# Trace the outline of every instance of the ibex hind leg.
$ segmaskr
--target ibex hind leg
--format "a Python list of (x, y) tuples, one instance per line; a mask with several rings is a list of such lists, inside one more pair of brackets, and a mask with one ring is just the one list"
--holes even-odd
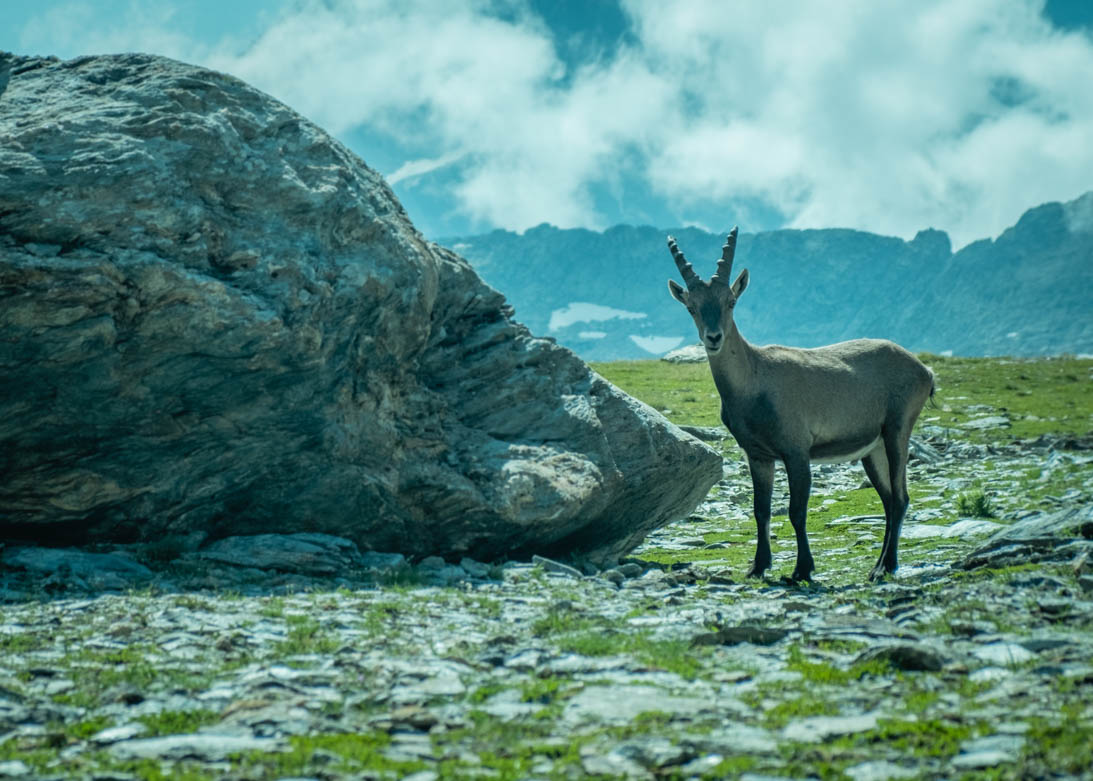
[(862, 458), (862, 465), (870, 481), (881, 500), (883, 506), (885, 519), (885, 528), (880, 557), (869, 575), (869, 580), (877, 580), (885, 574), (883, 564), (885, 552), (888, 548), (892, 525), (893, 513), (891, 484), (887, 457), (885, 453), (883, 441), (869, 453)]
[(907, 433), (901, 432), (886, 433), (883, 442), (883, 454), (888, 475), (889, 499), (885, 504), (886, 514), (886, 522), (885, 535), (881, 553), (877, 563), (870, 574), (870, 580), (876, 580), (896, 571), (898, 567), (898, 545), (902, 525), (909, 503), (907, 484), (907, 470), (909, 435), (909, 428)]

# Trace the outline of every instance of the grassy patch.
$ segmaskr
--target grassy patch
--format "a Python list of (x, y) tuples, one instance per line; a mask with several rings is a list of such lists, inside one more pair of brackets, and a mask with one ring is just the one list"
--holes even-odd
[(155, 736), (193, 733), (201, 727), (220, 722), (220, 717), (215, 711), (201, 709), (184, 711), (164, 711), (139, 717), (137, 720), (149, 728), (148, 736)]
[(364, 732), (295, 736), (289, 738), (289, 750), (281, 753), (269, 753), (251, 752), (237, 757), (236, 761), (248, 777), (254, 774), (264, 778), (311, 775), (319, 760), (317, 754), (324, 757), (324, 774), (334, 771), (340, 773), (368, 771), (373, 774), (396, 777), (425, 769), (424, 761), (405, 761), (388, 758), (384, 751), (391, 746), (391, 738), (383, 732)]
[(829, 662), (817, 662), (809, 660), (800, 646), (790, 646), (788, 653), (787, 669), (801, 673), (803, 681), (814, 684), (843, 686), (857, 682), (867, 675), (883, 676), (891, 672), (891, 666), (888, 661), (879, 659), (861, 663), (857, 663), (846, 669), (841, 668)]
[(720, 426), (720, 401), (707, 364), (675, 364), (654, 360), (642, 360), (591, 364), (593, 368), (611, 382), (659, 411), (675, 423), (708, 426)]
[(961, 494), (957, 500), (957, 510), (960, 516), (965, 517), (988, 518), (994, 518), (998, 517), (997, 509), (990, 497), (981, 490), (976, 492)]
[(1033, 775), (1037, 775), (1033, 770), (1080, 774), (1088, 773), (1093, 764), (1093, 722), (1088, 718), (1081, 718), (1081, 703), (1064, 706), (1063, 718), (1056, 720), (1039, 719), (1030, 725), (1020, 763)]
[[(936, 407), (926, 407), (919, 422), (956, 429), (977, 417), (988, 414), (1008, 417), (1009, 428), (965, 431), (961, 436), (972, 441), (1004, 441), (1016, 438), (1032, 438), (1045, 434), (1085, 434), (1093, 430), (1093, 384), (1089, 381), (1093, 360), (1066, 357), (1029, 359), (991, 358), (953, 358), (922, 354), (921, 359), (935, 371), (940, 389), (935, 397)], [(594, 369), (614, 384), (662, 412), (676, 424), (720, 426), (720, 402), (707, 364), (674, 364), (656, 360), (592, 363)]]
[(296, 614), (286, 616), (287, 632), (286, 639), (277, 644), (276, 653), (286, 655), (298, 655), (330, 653), (336, 650), (338, 646), (337, 638), (322, 628), (320, 622), (310, 616)]

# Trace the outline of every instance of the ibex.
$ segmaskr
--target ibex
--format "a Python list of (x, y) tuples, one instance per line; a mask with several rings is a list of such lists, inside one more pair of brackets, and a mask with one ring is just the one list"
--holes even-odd
[(697, 327), (721, 401), (721, 419), (747, 456), (754, 492), (753, 503), (758, 539), (754, 561), (747, 575), (760, 576), (772, 565), (769, 534), (774, 463), (778, 459), (785, 465), (790, 491), (789, 517), (796, 535), (797, 557), (792, 579), (810, 580), (815, 566), (806, 531), (806, 514), (811, 485), (810, 462), (832, 463), (860, 459), (883, 504), (886, 524), (880, 556), (869, 576), (872, 581), (898, 569), (898, 540), (908, 504), (907, 470), (910, 433), (917, 417), (934, 390), (933, 373), (907, 350), (887, 340), (859, 339), (812, 349), (777, 346), (753, 346), (741, 336), (734, 321), (734, 307), (750, 281), (747, 268), (730, 284), (737, 234), (735, 226), (729, 233), (713, 278), (707, 283), (698, 276), (670, 236), (667, 245), (686, 284), (686, 290), (673, 280), (667, 282), (672, 296), (687, 308)]

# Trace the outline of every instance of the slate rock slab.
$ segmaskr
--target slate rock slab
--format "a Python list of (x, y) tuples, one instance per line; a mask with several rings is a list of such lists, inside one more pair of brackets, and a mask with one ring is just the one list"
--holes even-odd
[(0, 570), (7, 569), (26, 572), (42, 585), (54, 584), (65, 587), (71, 584), (82, 584), (94, 588), (121, 590), (147, 582), (153, 577), (152, 570), (124, 555), (112, 553), (94, 553), (72, 548), (52, 548), (29, 546), (19, 546), (5, 549), (0, 553)]
[(239, 753), (252, 751), (267, 752), (281, 751), (285, 749), (284, 742), (274, 738), (258, 738), (245, 735), (220, 735), (212, 733), (192, 733), (150, 738), (136, 738), (113, 743), (109, 748), (110, 752), (121, 759), (152, 759), (175, 760), (194, 759), (207, 761), (212, 760), (222, 760)]
[(784, 727), (781, 734), (784, 739), (799, 742), (822, 742), (834, 737), (856, 734), (876, 729), (878, 722), (878, 713), (868, 713), (854, 716), (816, 716), (792, 721)]
[(1093, 547), (1088, 541), (1093, 540), (1093, 504), (1077, 507), (1071, 507), (1050, 513), (1041, 513), (1021, 520), (997, 532), (979, 547), (964, 557), (959, 566), (965, 569), (972, 569), (983, 566), (1001, 566), (1061, 558), (1071, 560), (1087, 551), (1075, 549), (1075, 545)]
[(714, 632), (708, 633), (701, 633), (693, 637), (691, 641), (691, 646), (724, 645), (734, 645), (745, 643), (767, 646), (775, 644), (789, 635), (791, 630), (779, 627), (765, 627), (753, 625), (738, 625), (740, 626), (723, 627)]
[(904, 671), (941, 671), (947, 662), (946, 657), (936, 649), (922, 643), (890, 643), (864, 651), (856, 658), (855, 663), (863, 663), (876, 660), (883, 660)]
[(227, 537), (214, 542), (197, 554), (200, 558), (240, 566), (322, 576), (333, 575), (348, 569), (362, 567), (363, 563), (357, 546), (350, 540), (330, 535), (314, 533), (299, 533), (287, 535), (268, 534)]
[(0, 53), (0, 444), (0, 535), (56, 545), (152, 541), (202, 530), (210, 540), (243, 534), (318, 532), (351, 539), (360, 549), (483, 560), (515, 555), (580, 553), (590, 562), (617, 560), (654, 529), (691, 511), (722, 474), (721, 456), (593, 373), (569, 351), (513, 322), (505, 297), (482, 282), (462, 257), (421, 237), (382, 178), (345, 147), (283, 104), (231, 76), (149, 55), (132, 54), (60, 60)]

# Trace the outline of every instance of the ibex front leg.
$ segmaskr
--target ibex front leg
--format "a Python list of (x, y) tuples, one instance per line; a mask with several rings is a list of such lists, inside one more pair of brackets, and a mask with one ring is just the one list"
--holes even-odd
[(810, 464), (807, 458), (789, 458), (784, 461), (788, 477), (790, 493), (789, 516), (796, 536), (797, 552), (796, 565), (792, 575), (793, 581), (810, 581), (814, 567), (814, 561), (810, 549), (806, 528), (808, 506), (811, 484), (811, 475)]
[(772, 559), (769, 534), (774, 470), (774, 462), (749, 458), (749, 466), (753, 483), (753, 505), (757, 528), (757, 546), (753, 564), (747, 573), (747, 577), (761, 577), (765, 571), (771, 567)]

